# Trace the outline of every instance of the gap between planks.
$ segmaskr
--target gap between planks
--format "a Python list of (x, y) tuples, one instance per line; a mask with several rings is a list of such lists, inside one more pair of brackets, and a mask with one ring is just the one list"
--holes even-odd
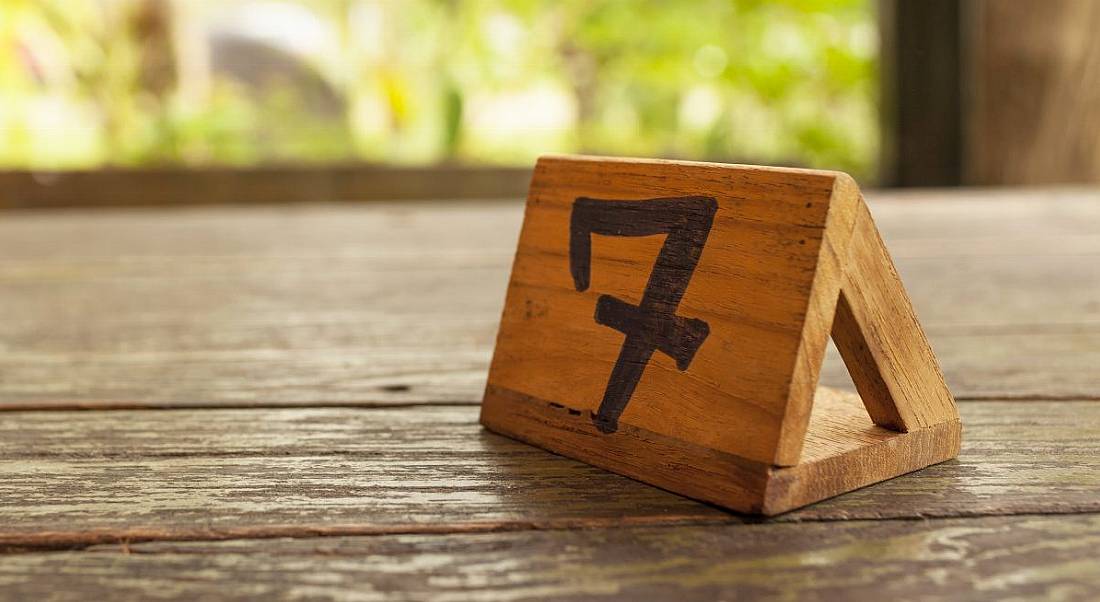
[(103, 591), (99, 597), (244, 600), (293, 596), (390, 601), (486, 598), (502, 600), (591, 599), (641, 600), (792, 599), (804, 598), (861, 600), (910, 599), (918, 591), (923, 599), (1095, 599), (1100, 591), (1100, 575), (1089, 553), (1100, 540), (1100, 521), (1095, 514), (1075, 517), (1005, 517), (976, 520), (852, 522), (840, 525), (779, 525), (626, 529), (429, 536), (336, 537), (267, 541), (171, 542), (91, 547), (88, 551), (12, 555), (0, 564), (0, 582), (11, 597), (30, 599), (42, 598), (83, 600)]
[[(337, 409), (374, 410), (386, 410), (423, 407), (467, 407), (481, 405), (481, 399), (464, 401), (443, 400), (435, 401), (381, 401), (373, 400), (329, 402), (330, 401), (273, 403), (257, 402), (253, 403), (213, 402), (178, 403), (162, 403), (122, 400), (44, 400), (0, 403), (0, 414), (21, 412), (120, 411), (140, 410), (145, 411), (228, 410)], [(997, 402), (1014, 403), (1035, 401), (1095, 403), (1100, 401), (1100, 395), (1074, 394), (1030, 394), (1014, 395), (1001, 393), (985, 394), (957, 395), (954, 399), (959, 402)], [(842, 390), (853, 390), (849, 388), (832, 386)]]
[[(766, 521), (720, 511), (478, 430), (468, 409), (390, 411), (395, 419), (377, 422), (373, 415), (310, 409), (261, 414), (251, 411), (194, 412), (166, 422), (136, 411), (127, 419), (74, 412), (72, 421), (57, 422), (52, 413), (10, 419), (2, 458), (8, 475), (0, 483), (6, 501), (0, 547), (65, 548), (120, 541), (197, 540), (400, 533), (442, 533), (576, 529), (663, 524), (731, 524)], [(1007, 411), (980, 403), (963, 411), (970, 435), (959, 460), (861, 490), (766, 522), (808, 522), (1098, 513), (1094, 467), (1098, 410), (1076, 404), (1019, 404)], [(86, 506), (94, 509), (92, 516), (80, 512)]]
[(881, 525), (919, 522), (929, 524), (984, 519), (1014, 519), (1089, 516), (1100, 516), (1100, 512), (1088, 510), (1072, 511), (1030, 512), (1013, 514), (979, 513), (964, 515), (844, 519), (835, 517), (780, 519), (730, 513), (730, 519), (686, 517), (680, 520), (666, 516), (628, 517), (621, 519), (584, 519), (541, 521), (499, 521), (480, 523), (455, 523), (395, 525), (346, 525), (332, 526), (268, 525), (260, 527), (238, 527), (214, 531), (199, 529), (189, 532), (143, 529), (77, 532), (72, 533), (54, 532), (27, 539), (5, 538), (0, 543), (0, 555), (63, 551), (72, 551), (119, 546), (128, 553), (130, 545), (150, 543), (225, 542), (243, 542), (279, 539), (307, 539), (354, 537), (380, 537), (418, 535), (439, 537), (520, 532), (601, 531), (639, 529), (676, 529), (707, 526), (738, 527), (762, 527), (786, 525), (842, 523), (846, 525)]

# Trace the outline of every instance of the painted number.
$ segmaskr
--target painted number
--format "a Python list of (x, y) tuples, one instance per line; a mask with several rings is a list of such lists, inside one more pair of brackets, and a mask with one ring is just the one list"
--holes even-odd
[(626, 337), (612, 372), (600, 406), (593, 419), (600, 432), (609, 433), (617, 431), (619, 418), (625, 409), (653, 353), (658, 350), (674, 359), (679, 370), (686, 371), (696, 352), (709, 334), (709, 325), (703, 320), (683, 317), (675, 314), (698, 262), (712, 225), (717, 203), (715, 198), (695, 196), (641, 200), (604, 200), (581, 197), (574, 200), (570, 225), (570, 268), (576, 291), (585, 291), (589, 288), (591, 267), (591, 238), (593, 234), (608, 236), (645, 236), (663, 234), (667, 236), (655, 263), (639, 305), (633, 305), (605, 293), (598, 298), (595, 311), (595, 322), (622, 332)]

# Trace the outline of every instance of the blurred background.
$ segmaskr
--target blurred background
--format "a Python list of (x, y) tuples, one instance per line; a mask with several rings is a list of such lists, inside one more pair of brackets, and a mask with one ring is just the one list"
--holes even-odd
[(75, 190), (89, 203), (227, 202), (522, 194), (528, 169), (540, 153), (567, 152), (805, 166), (849, 171), (865, 185), (922, 186), (1094, 181), (1100, 174), (1096, 150), (1100, 47), (1093, 32), (1100, 23), (1100, 7), (1088, 0), (955, 1), (759, 0), (3, 0), (0, 7), (0, 203), (8, 207), (77, 203)]

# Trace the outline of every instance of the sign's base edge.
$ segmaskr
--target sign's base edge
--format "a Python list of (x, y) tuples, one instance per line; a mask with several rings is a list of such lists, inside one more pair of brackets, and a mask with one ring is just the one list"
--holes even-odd
[(857, 394), (819, 387), (800, 462), (794, 466), (776, 467), (624, 424), (613, 434), (602, 433), (594, 427), (588, 412), (582, 412), (548, 400), (541, 400), (504, 387), (488, 386), (481, 410), (481, 423), (491, 431), (670, 491), (743, 513), (773, 516), (954, 458), (960, 452), (961, 422), (951, 421), (904, 433), (891, 431), (871, 424)]

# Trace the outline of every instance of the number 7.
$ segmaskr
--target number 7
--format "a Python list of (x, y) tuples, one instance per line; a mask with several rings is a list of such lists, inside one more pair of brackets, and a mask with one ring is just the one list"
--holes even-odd
[(678, 316), (676, 311), (690, 281), (713, 223), (718, 204), (713, 197), (693, 196), (642, 200), (604, 200), (581, 197), (574, 200), (570, 222), (570, 269), (576, 291), (586, 291), (590, 283), (591, 259), (591, 235), (596, 234), (608, 236), (642, 236), (668, 234), (655, 262), (639, 306), (632, 305), (610, 295), (602, 295), (598, 298), (594, 318), (597, 323), (621, 331), (626, 337), (612, 372), (603, 398), (593, 421), (600, 432), (611, 433), (618, 429), (618, 420), (628, 403), (654, 351), (659, 350), (674, 359), (680, 371), (685, 371), (709, 333), (709, 325), (703, 320)]

